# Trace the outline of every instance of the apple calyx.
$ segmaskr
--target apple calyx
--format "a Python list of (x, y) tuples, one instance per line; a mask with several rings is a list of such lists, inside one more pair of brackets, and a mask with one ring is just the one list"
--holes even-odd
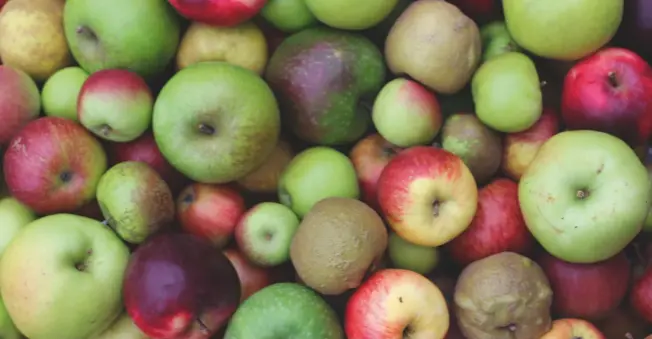
[(206, 123), (200, 123), (197, 127), (198, 131), (202, 134), (209, 135), (214, 135), (216, 131), (214, 126), (211, 125)]
[(65, 184), (69, 183), (72, 180), (73, 176), (73, 172), (69, 170), (64, 170), (59, 174), (59, 178), (62, 183)]
[(102, 135), (104, 137), (109, 137), (113, 129), (108, 125), (106, 124), (99, 126), (98, 129), (97, 128), (98, 134)]
[(576, 192), (576, 197), (581, 200), (583, 200), (589, 197), (590, 193), (587, 189), (581, 189)]
[(432, 212), (434, 217), (438, 217), (440, 213), (441, 208), (441, 204), (442, 204), (439, 200), (435, 200), (432, 205)]
[(618, 88), (620, 84), (616, 75), (614, 71), (608, 73), (607, 78), (609, 85), (614, 88)]
[(89, 249), (86, 254), (88, 255), (82, 260), (76, 263), (75, 264), (74, 266), (77, 271), (81, 272), (85, 272), (88, 266), (87, 264), (88, 258), (93, 253), (92, 249)]

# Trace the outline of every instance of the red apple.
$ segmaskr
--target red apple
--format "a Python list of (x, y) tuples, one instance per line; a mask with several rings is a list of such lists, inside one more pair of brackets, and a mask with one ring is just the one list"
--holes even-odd
[(463, 232), (470, 224), (476, 211), (477, 206), (478, 192), (475, 180), (469, 169), (459, 157), (443, 149), (426, 146), (416, 146), (403, 151), (392, 158), (382, 172), (377, 185), (378, 200), (383, 214), (391, 228), (404, 239), (415, 244), (425, 246), (439, 246), (448, 242)]
[(652, 134), (652, 70), (645, 60), (632, 51), (621, 48), (606, 48), (579, 62), (571, 68), (564, 81), (561, 110), (563, 121), (568, 129), (588, 129), (606, 132), (619, 137), (631, 145), (639, 145), (645, 143)]
[(644, 274), (634, 283), (630, 293), (630, 303), (634, 309), (643, 319), (649, 323), (652, 323), (652, 267), (648, 267)]
[(511, 178), (518, 181), (534, 158), (539, 149), (549, 138), (558, 133), (560, 129), (559, 118), (555, 111), (549, 108), (544, 108), (542, 115), (534, 125), (525, 131), (514, 133), (509, 133), (505, 135), (503, 145), (504, 143), (503, 158), (501, 164), (501, 168), (504, 173)]
[(176, 10), (179, 14), (188, 19), (216, 26), (233, 26), (239, 24), (252, 18), (265, 6), (267, 0), (169, 0), (169, 2)]
[(438, 287), (422, 275), (409, 270), (397, 269), (384, 269), (373, 274), (355, 291), (348, 301), (345, 312), (345, 331), (348, 339), (388, 339), (413, 338), (443, 338), (448, 331), (450, 318), (446, 301), (442, 293)]
[(0, 65), (0, 122), (0, 146), (4, 146), (9, 143), (13, 136), (17, 133), (29, 122), (37, 118), (40, 112), (40, 99), (39, 90), (31, 77), (22, 71), (5, 65)]
[(270, 269), (256, 266), (247, 260), (245, 256), (236, 249), (231, 248), (223, 251), (224, 255), (230, 260), (236, 271), (240, 282), (241, 292), (240, 303), (256, 292), (273, 283), (272, 274)]
[(449, 0), (447, 1), (455, 5), (465, 14), (477, 22), (486, 22), (497, 18), (500, 16), (501, 4), (501, 0)]
[(607, 339), (593, 324), (585, 320), (579, 319), (565, 318), (567, 319), (560, 319), (553, 321), (551, 330), (544, 335), (539, 339)]
[(472, 262), (498, 253), (507, 251), (525, 254), (530, 251), (535, 242), (533, 237), (527, 228), (521, 212), (518, 197), (518, 184), (508, 179), (500, 178), (494, 180), (479, 190), (478, 195), (478, 205), (476, 213), (469, 227), (462, 234), (455, 238), (447, 245), (453, 259), (460, 264), (466, 265)]
[(350, 158), (356, 171), (361, 190), (362, 200), (374, 209), (379, 210), (377, 198), (377, 182), (383, 170), (387, 164), (400, 150), (400, 148), (386, 141), (381, 135), (376, 133), (368, 136), (360, 140), (352, 149), (350, 153)]
[(223, 326), (235, 311), (240, 301), (240, 284), (236, 270), (227, 258), (208, 242), (193, 235), (166, 233), (151, 238), (137, 248), (133, 254), (126, 270), (123, 291), (125, 305), (127, 312), (137, 326), (148, 336), (161, 339), (202, 339), (209, 338)]
[(163, 156), (158, 148), (152, 133), (148, 131), (133, 141), (121, 143), (115, 142), (108, 143), (108, 152), (110, 164), (114, 165), (121, 162), (132, 161), (139, 161), (144, 162), (157, 172), (168, 185), (175, 196), (183, 186), (187, 180), (184, 176), (171, 165)]
[(39, 214), (48, 214), (75, 211), (95, 198), (96, 187), (101, 176), (107, 169), (106, 155), (100, 143), (85, 129), (74, 121), (57, 117), (44, 117), (29, 122), (11, 141), (4, 156), (3, 168), (6, 182), (11, 194)]
[(96, 199), (93, 199), (78, 209), (73, 213), (78, 215), (87, 217), (93, 219), (102, 221), (105, 220), (100, 207)]
[(217, 247), (222, 247), (229, 241), (239, 220), (246, 210), (244, 200), (238, 191), (228, 185), (219, 185), (199, 183), (193, 183), (184, 189), (180, 194), (177, 200), (177, 214), (183, 230), (208, 240)]
[(585, 264), (569, 263), (545, 253), (539, 258), (538, 262), (548, 277), (553, 294), (553, 300), (552, 311), (564, 317), (574, 317), (594, 320), (604, 318), (617, 308), (625, 296), (629, 285), (630, 269), (630, 264), (624, 253), (622, 252), (604, 261), (591, 264)]
[(614, 311), (606, 318), (596, 324), (606, 338), (632, 339), (644, 338), (647, 333), (647, 325), (626, 309), (620, 308)]

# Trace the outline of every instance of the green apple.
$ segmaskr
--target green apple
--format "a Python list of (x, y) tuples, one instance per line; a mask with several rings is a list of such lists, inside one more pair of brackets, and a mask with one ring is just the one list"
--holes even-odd
[(486, 125), (500, 132), (510, 133), (521, 132), (531, 127), (538, 120), (542, 113), (542, 94), (538, 74), (534, 63), (527, 55), (517, 52), (508, 52), (497, 56), (483, 63), (473, 76), (471, 85), (473, 98), (478, 118)]
[(363, 30), (375, 26), (388, 16), (398, 2), (398, 0), (359, 0), (355, 1), (345, 0), (304, 0), (310, 11), (316, 16), (318, 20), (329, 26), (340, 29), (347, 30)]
[(593, 263), (610, 258), (625, 248), (640, 231), (652, 203), (651, 181), (647, 170), (635, 153), (625, 142), (609, 134), (587, 130), (560, 132), (544, 143), (520, 180), (518, 197), (524, 219), (528, 228), (541, 245), (552, 255), (570, 263)]
[(439, 261), (439, 255), (437, 247), (431, 247), (418, 245), (408, 242), (396, 234), (393, 231), (390, 235), (388, 245), (388, 254), (395, 268), (407, 269), (422, 274), (430, 273), (437, 265)]
[(129, 258), (129, 250), (113, 231), (93, 219), (70, 214), (55, 214), (38, 219), (25, 226), (10, 243), (0, 261), (0, 291), (8, 312), (19, 330), (29, 339), (85, 339), (93, 337), (108, 328), (122, 311), (122, 282)]
[(89, 75), (86, 71), (79, 67), (74, 66), (61, 69), (48, 78), (43, 87), (41, 95), (42, 105), (45, 115), (52, 116), (56, 116), (77, 121), (77, 100), (83, 84)]
[[(643, 231), (648, 232), (652, 232), (652, 207), (648, 212), (648, 214), (645, 220), (643, 227)], [(652, 180), (652, 163), (648, 163), (646, 166), (651, 182)]]
[(72, 54), (81, 67), (90, 73), (105, 69), (128, 69), (146, 77), (154, 76), (163, 71), (174, 57), (180, 40), (180, 26), (179, 17), (167, 1), (157, 0), (110, 0), (66, 0), (63, 17), (65, 35)]
[(610, 41), (616, 32), (621, 22), (623, 14), (624, 0), (550, 0), (546, 1), (534, 0), (502, 0), (505, 20), (510, 33), (518, 44), (525, 49), (537, 55), (545, 58), (563, 60), (577, 60), (593, 53)]
[(242, 339), (246, 338), (267, 339), (284, 339), (289, 338), (312, 339), (345, 339), (343, 330), (334, 311), (317, 293), (305, 286), (294, 283), (277, 283), (264, 288), (251, 296), (242, 303), (233, 315), (228, 325), (224, 339)]
[(278, 29), (282, 31), (290, 33), (299, 31), (305, 28), (313, 25), (318, 22), (314, 15), (309, 10), (304, 0), (269, 0), (260, 12), (261, 16)]
[(99, 336), (91, 338), (89, 339), (151, 339), (147, 336), (135, 325), (133, 321), (126, 312), (123, 312), (111, 325), (108, 329), (102, 332)]
[(186, 67), (178, 72), (168, 81), (159, 94), (154, 106), (153, 129), (156, 142), (162, 154), (174, 167), (191, 179), (204, 183), (224, 183), (234, 181), (243, 177), (260, 166), (273, 151), (277, 143), (280, 132), (280, 115), (278, 105), (273, 92), (259, 75), (242, 67), (223, 62), (202, 62)]
[(241, 218), (236, 227), (234, 232), (236, 241), (241, 252), (253, 263), (260, 266), (275, 266), (283, 263), (289, 260), (290, 256), (290, 246), (294, 235), (299, 226), (299, 220), (295, 213), (287, 206), (273, 202), (264, 202), (256, 205), (246, 212)]
[(482, 59), (485, 61), (504, 53), (513, 51), (517, 52), (521, 50), (511, 36), (504, 22), (502, 21), (493, 21), (481, 27), (480, 32), (482, 41), (483, 51)]
[(175, 206), (171, 191), (166, 183), (157, 172), (144, 162), (134, 161), (129, 161), (116, 164), (104, 173), (99, 181), (96, 192), (96, 198), (107, 224), (116, 231), (119, 236), (126, 241), (135, 244), (141, 243), (151, 235), (168, 225), (174, 220)]
[(396, 78), (385, 85), (376, 97), (372, 111), (372, 120), (379, 134), (392, 144), (402, 147), (408, 147), (428, 144), (436, 137), (442, 126), (443, 120), (438, 101), (435, 95), (416, 81), (402, 78)]
[(319, 146), (306, 149), (294, 157), (284, 170), (279, 181), (279, 201), (293, 210), (299, 217), (303, 217), (316, 203), (323, 199), (331, 197), (358, 198), (360, 193), (355, 169), (350, 159), (345, 155), (332, 148)]
[(19, 331), (16, 327), (7, 311), (3, 301), (0, 298), (0, 338), (5, 339), (19, 339), (23, 338)]

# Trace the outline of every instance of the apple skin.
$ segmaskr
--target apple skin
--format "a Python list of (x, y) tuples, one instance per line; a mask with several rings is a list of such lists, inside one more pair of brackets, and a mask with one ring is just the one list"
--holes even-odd
[(561, 112), (564, 123), (568, 129), (590, 129), (610, 133), (622, 139), (631, 145), (639, 145), (646, 142), (652, 134), (652, 70), (646, 61), (632, 51), (621, 48), (606, 48), (590, 56), (574, 65), (566, 76), (564, 81), (562, 97)]
[(652, 267), (648, 267), (642, 276), (637, 279), (631, 289), (629, 297), (629, 301), (632, 307), (640, 317), (649, 323), (652, 323)]
[(137, 326), (148, 336), (159, 339), (208, 339), (226, 323), (239, 304), (241, 292), (241, 288), (237, 273), (234, 267), (224, 255), (205, 240), (189, 234), (164, 233), (151, 238), (136, 249), (126, 270), (123, 288), (124, 300), (127, 312)]
[(38, 214), (49, 214), (61, 212), (72, 212), (94, 199), (97, 183), (107, 167), (107, 159), (102, 145), (85, 129), (74, 121), (57, 117), (42, 117), (27, 124), (13, 139), (4, 155), (3, 168), (6, 182), (11, 194)]
[[(433, 283), (422, 275), (409, 270), (397, 269), (383, 269), (370, 276), (353, 294), (347, 302), (345, 314), (345, 331), (348, 339), (394, 339), (407, 337), (424, 338), (444, 338), (449, 328), (449, 313), (446, 301), (440, 289)], [(409, 333), (408, 337), (403, 335)]]
[(392, 232), (389, 237), (387, 251), (394, 268), (407, 269), (422, 274), (426, 274), (432, 271), (438, 264), (440, 260), (439, 249), (436, 247), (431, 247), (416, 245), (406, 241), (396, 234)]
[(236, 189), (229, 185), (222, 184), (218, 185), (197, 183), (193, 183), (182, 191), (177, 199), (177, 214), (181, 227), (184, 231), (208, 240), (216, 247), (221, 248), (231, 239), (236, 225), (246, 210), (244, 199)]
[(97, 337), (92, 339), (151, 339), (143, 333), (133, 322), (127, 313), (123, 312), (109, 328)]
[(628, 334), (630, 339), (643, 338), (649, 333), (647, 329), (647, 324), (636, 316), (631, 308), (622, 307), (617, 309), (604, 319), (596, 323), (596, 325), (600, 331), (604, 334), (606, 338), (621, 338), (628, 339)]
[(481, 188), (478, 193), (478, 207), (472, 222), (466, 230), (450, 242), (447, 247), (454, 261), (462, 265), (467, 265), (474, 261), (505, 251), (527, 254), (533, 247), (535, 243), (532, 235), (527, 228), (520, 209), (518, 198), (518, 184), (509, 179), (498, 178)]
[(349, 156), (357, 174), (359, 184), (361, 192), (361, 199), (371, 207), (378, 211), (380, 210), (377, 198), (377, 182), (384, 168), (395, 155), (403, 149), (393, 145), (383, 138), (380, 134), (374, 133), (362, 139), (355, 144), (350, 153)]
[(557, 314), (564, 317), (578, 318), (595, 320), (604, 318), (617, 308), (625, 296), (628, 288), (631, 268), (630, 264), (624, 253), (622, 252), (604, 261), (591, 264), (578, 264), (565, 262), (545, 252), (537, 261), (546, 274), (553, 291), (553, 299), (552, 310)]
[(238, 184), (249, 192), (262, 193), (276, 193), (278, 188), (278, 183), (283, 171), (293, 158), (295, 154), (290, 144), (284, 140), (279, 140), (275, 148), (262, 165), (237, 181)]
[(540, 147), (550, 138), (560, 131), (560, 120), (556, 112), (550, 108), (544, 108), (541, 116), (537, 122), (527, 130), (520, 132), (506, 134), (503, 140), (504, 147), (501, 165), (502, 172), (513, 180), (518, 181), (534, 158)]
[(32, 78), (23, 71), (4, 65), (0, 65), (0, 118), (3, 122), (0, 126), (0, 146), (4, 146), (10, 142), (14, 135), (18, 132), (29, 122), (35, 119), (39, 116), (41, 105), (39, 89)]
[(583, 319), (565, 318), (552, 321), (552, 328), (539, 339), (572, 339), (576, 338), (587, 339), (608, 339), (591, 323)]
[(109, 327), (122, 311), (123, 307), (121, 295), (123, 276), (129, 260), (129, 250), (111, 230), (95, 220), (71, 214), (54, 214), (36, 220), (24, 227), (10, 243), (3, 254), (0, 264), (0, 288), (5, 305), (17, 327), (26, 337), (34, 339), (79, 339), (92, 338)]
[(390, 160), (382, 172), (377, 185), (378, 200), (383, 214), (392, 229), (404, 239), (418, 245), (435, 247), (445, 244), (463, 232), (470, 224), (476, 211), (478, 198), (478, 191), (475, 180), (469, 169), (460, 158), (445, 150), (426, 146), (416, 146), (403, 151)]
[(132, 141), (145, 132), (151, 123), (154, 97), (145, 80), (136, 73), (123, 69), (105, 69), (91, 74), (83, 84), (78, 96), (77, 107), (78, 120), (84, 126), (99, 137), (110, 141), (123, 142)]
[(59, 70), (47, 79), (42, 88), (41, 96), (42, 108), (45, 115), (52, 116), (57, 116), (74, 120), (78, 122), (77, 105), (79, 94), (84, 83), (88, 79), (89, 75), (85, 70), (77, 66), (71, 66)]
[(215, 26), (233, 26), (239, 24), (252, 18), (265, 6), (268, 0), (169, 0), (169, 2), (176, 10), (181, 15), (190, 20), (204, 23)]
[(262, 268), (251, 263), (241, 252), (233, 248), (223, 250), (223, 253), (229, 260), (236, 270), (240, 282), (241, 290), (240, 304), (241, 303), (256, 292), (273, 283), (273, 279), (271, 271), (267, 268)]

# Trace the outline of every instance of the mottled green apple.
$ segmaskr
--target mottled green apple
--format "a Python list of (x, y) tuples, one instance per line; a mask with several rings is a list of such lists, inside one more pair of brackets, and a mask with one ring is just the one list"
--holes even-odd
[(363, 30), (375, 26), (388, 16), (399, 0), (359, 0), (355, 1), (345, 0), (305, 0), (306, 4), (312, 13), (316, 16), (318, 20), (332, 27), (345, 30)]
[(58, 71), (48, 78), (43, 87), (41, 96), (43, 112), (49, 116), (56, 116), (77, 121), (77, 102), (79, 94), (83, 84), (90, 75), (80, 67), (73, 66), (64, 68)]
[(81, 67), (90, 73), (105, 69), (129, 69), (147, 78), (163, 71), (175, 55), (180, 39), (180, 25), (178, 16), (168, 2), (163, 0), (66, 0), (63, 18), (65, 35), (72, 54)]
[(542, 96), (539, 78), (535, 65), (529, 57), (519, 52), (507, 52), (492, 58), (481, 65), (472, 78), (472, 94), (477, 116), (484, 124), (500, 132), (511, 133), (518, 132), (528, 129), (538, 120), (542, 113)]
[(290, 33), (299, 31), (305, 28), (313, 25), (319, 22), (308, 8), (304, 0), (269, 0), (260, 12), (261, 16), (277, 28), (282, 31)]
[(261, 165), (272, 152), (277, 143), (280, 132), (280, 115), (278, 106), (273, 92), (259, 75), (247, 69), (224, 62), (201, 62), (185, 68), (178, 72), (168, 81), (159, 94), (154, 106), (153, 129), (156, 142), (162, 154), (174, 167), (191, 179), (204, 183), (224, 183), (234, 181), (243, 177)]
[(334, 311), (317, 293), (305, 286), (294, 283), (277, 283), (264, 288), (254, 294), (244, 301), (232, 316), (225, 334), (224, 339), (241, 339), (245, 338), (268, 339), (285, 339), (290, 338), (313, 339), (344, 339), (343, 330)]
[(29, 339), (85, 339), (92, 338), (109, 327), (122, 311), (122, 286), (124, 274), (129, 258), (129, 250), (113, 231), (99, 222), (85, 217), (69, 214), (55, 214), (38, 219), (27, 225), (19, 232), (6, 249), (0, 262), (0, 291), (6, 307), (18, 329)]
[(518, 197), (524, 219), (529, 230), (546, 251), (558, 258), (571, 263), (593, 263), (608, 259), (624, 249), (641, 230), (652, 200), (651, 182), (647, 170), (635, 153), (625, 142), (609, 134), (588, 130), (560, 132), (544, 143), (520, 180)]
[(482, 42), (483, 51), (482, 60), (485, 61), (507, 52), (516, 51), (516, 52), (520, 51), (520, 47), (516, 43), (511, 36), (504, 22), (502, 21), (493, 21), (481, 27), (480, 31)]

